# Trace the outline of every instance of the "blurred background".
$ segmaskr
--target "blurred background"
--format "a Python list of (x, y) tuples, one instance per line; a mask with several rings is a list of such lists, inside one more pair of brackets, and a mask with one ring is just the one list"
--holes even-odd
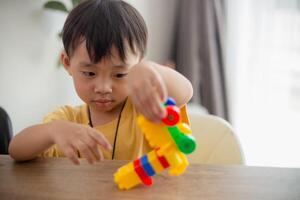
[[(170, 65), (183, 74), (192, 82), (194, 89), (194, 96), (189, 106), (191, 112), (208, 113), (219, 116), (230, 122), (234, 128), (245, 154), (246, 164), (259, 166), (300, 167), (300, 144), (300, 67), (300, 0), (294, 0), (182, 0), (126, 0), (140, 11), (146, 22), (149, 30), (149, 41), (147, 58), (162, 64)], [(40, 122), (45, 115), (61, 105), (76, 105), (81, 103), (74, 90), (71, 79), (61, 67), (57, 67), (57, 59), (63, 47), (58, 35), (67, 16), (65, 12), (50, 10), (42, 6), (48, 1), (24, 0), (0, 0), (0, 25), (1, 29), (0, 46), (0, 106), (4, 108), (11, 117), (14, 133), (18, 132), (25, 127)], [(62, 0), (69, 10), (72, 6), (71, 1)]]

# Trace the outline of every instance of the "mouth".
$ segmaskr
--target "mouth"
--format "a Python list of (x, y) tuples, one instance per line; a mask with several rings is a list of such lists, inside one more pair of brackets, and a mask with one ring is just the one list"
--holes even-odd
[(101, 99), (92, 101), (94, 103), (98, 106), (101, 107), (109, 107), (114, 101), (110, 99)]
[(107, 99), (101, 99), (97, 100), (94, 100), (94, 102), (99, 103), (106, 103), (113, 102), (113, 100)]

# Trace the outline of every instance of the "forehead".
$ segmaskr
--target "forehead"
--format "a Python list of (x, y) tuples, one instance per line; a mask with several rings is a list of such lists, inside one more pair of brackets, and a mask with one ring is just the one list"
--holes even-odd
[[(136, 54), (130, 49), (128, 44), (126, 43), (125, 42), (126, 52), (126, 60), (123, 62), (119, 54), (119, 52), (116, 46), (114, 44), (112, 47), (108, 53), (107, 51), (107, 56), (103, 57), (99, 62), (101, 62), (105, 60), (108, 61), (108, 60), (112, 62), (113, 63), (131, 63), (137, 61), (135, 60), (140, 60), (140, 53), (136, 53)], [(77, 47), (74, 51), (72, 56), (74, 60), (83, 61), (91, 63), (92, 62), (90, 58), (87, 50), (86, 43), (85, 41), (82, 41)]]

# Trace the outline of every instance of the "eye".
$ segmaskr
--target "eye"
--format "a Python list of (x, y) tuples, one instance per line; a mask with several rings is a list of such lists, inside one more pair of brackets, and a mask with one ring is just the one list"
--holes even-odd
[(89, 77), (95, 76), (95, 73), (94, 72), (82, 71), (83, 75)]
[(126, 73), (125, 73), (121, 74), (123, 73), (119, 73), (114, 76), (119, 79), (120, 79), (126, 76), (128, 74)]

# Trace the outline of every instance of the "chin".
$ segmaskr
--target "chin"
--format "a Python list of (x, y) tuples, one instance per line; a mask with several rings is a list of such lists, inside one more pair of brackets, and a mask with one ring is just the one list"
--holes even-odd
[(98, 111), (103, 112), (108, 112), (112, 111), (115, 107), (116, 106), (102, 106), (94, 105), (93, 108)]

